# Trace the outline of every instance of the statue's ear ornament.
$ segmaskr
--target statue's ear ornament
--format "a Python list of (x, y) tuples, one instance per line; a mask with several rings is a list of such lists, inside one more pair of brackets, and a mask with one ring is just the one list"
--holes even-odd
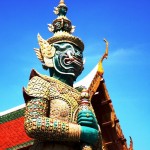
[(51, 32), (55, 31), (54, 30), (54, 26), (52, 24), (48, 24), (48, 30)]
[(58, 15), (59, 11), (58, 7), (54, 7), (54, 12), (53, 10), (54, 14)]
[(53, 67), (53, 63), (52, 58), (54, 57), (56, 50), (53, 44), (50, 44), (40, 36), (40, 35), (39, 33), (37, 37), (38, 39), (38, 44), (39, 42), (40, 49), (34, 48), (34, 50), (36, 54), (38, 59), (42, 62), (45, 67), (51, 67), (49, 68)]
[(75, 30), (75, 26), (72, 26), (71, 29), (70, 33), (71, 32), (72, 34)]

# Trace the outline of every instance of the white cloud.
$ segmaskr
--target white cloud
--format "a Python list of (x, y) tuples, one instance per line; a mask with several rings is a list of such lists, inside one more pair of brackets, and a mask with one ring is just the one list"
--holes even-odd
[(110, 51), (110, 56), (113, 57), (119, 57), (117, 58), (122, 57), (127, 57), (133, 55), (137, 54), (135, 53), (137, 52), (133, 49), (127, 49), (121, 48), (111, 53)]
[(128, 48), (130, 49), (119, 48), (121, 49), (118, 49), (114, 51), (111, 52), (110, 50), (108, 57), (108, 63), (106, 64), (111, 65), (121, 65), (119, 64), (127, 65), (136, 64), (140, 62), (137, 60), (140, 60), (140, 54), (138, 50), (133, 48), (134, 49)]

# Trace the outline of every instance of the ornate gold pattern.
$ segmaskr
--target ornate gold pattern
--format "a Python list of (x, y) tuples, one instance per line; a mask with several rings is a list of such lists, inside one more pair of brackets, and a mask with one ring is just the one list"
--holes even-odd
[(51, 118), (56, 118), (61, 119), (59, 120), (69, 121), (69, 118), (71, 118), (70, 107), (65, 101), (58, 99), (53, 99), (55, 100), (51, 100), (50, 110), (50, 114)]
[(36, 54), (38, 59), (43, 63), (45, 64), (45, 66), (49, 67), (53, 67), (53, 64), (52, 59), (54, 55), (56, 50), (54, 46), (51, 44), (51, 45), (45, 40), (39, 35), (41, 34), (38, 34), (38, 42), (40, 46), (40, 49), (34, 48)]
[[(60, 114), (59, 117), (58, 115), (56, 116), (60, 119), (66, 120), (67, 121), (76, 122), (76, 114), (80, 100), (80, 92), (79, 92), (75, 89), (58, 80), (51, 77), (45, 76), (38, 74), (38, 75), (31, 78), (26, 89), (25, 88), (25, 93), (31, 97), (35, 97), (42, 98), (49, 100), (50, 100), (51, 106), (51, 112), (50, 112), (52, 115), (57, 114)], [(62, 109), (63, 107), (63, 110), (61, 114), (59, 110), (60, 108)], [(56, 110), (53, 109), (56, 108)], [(57, 112), (59, 111), (59, 113)]]
[(57, 43), (62, 42), (68, 42), (75, 45), (81, 49), (82, 50), (84, 50), (84, 44), (83, 43), (79, 38), (72, 35), (67, 32), (63, 31), (59, 31), (55, 33), (52, 37), (47, 40), (49, 44)]
[(79, 141), (80, 137), (80, 126), (76, 124), (70, 123), (54, 118), (49, 118), (48, 115), (48, 109), (49, 103), (47, 100), (37, 99), (38, 98), (30, 100), (28, 103), (27, 103), (25, 115), (25, 128), (28, 135), (33, 138), (37, 139), (41, 141), (45, 140), (56, 141)]
[(41, 97), (49, 100), (50, 96), (50, 89), (49, 91), (50, 84), (48, 82), (37, 76), (34, 77), (30, 80), (28, 84), (27, 89), (25, 89), (25, 91), (27, 94), (28, 95), (34, 97)]

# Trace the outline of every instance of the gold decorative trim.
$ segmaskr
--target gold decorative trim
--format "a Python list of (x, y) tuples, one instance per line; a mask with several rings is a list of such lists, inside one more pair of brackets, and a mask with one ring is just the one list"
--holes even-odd
[(77, 124), (71, 123), (61, 120), (54, 118), (49, 117), (51, 118), (46, 117), (46, 115), (48, 111), (48, 101), (46, 101), (39, 99), (33, 99), (27, 103), (25, 115), (25, 129), (28, 135), (29, 136), (36, 139), (36, 140), (43, 141), (47, 140), (52, 141), (79, 141), (80, 137), (80, 126)]
[(55, 33), (53, 37), (52, 37), (47, 40), (49, 44), (57, 43), (62, 42), (68, 42), (75, 45), (81, 49), (83, 52), (84, 48), (84, 44), (83, 43), (79, 38), (72, 35), (64, 31), (59, 31)]
[(104, 41), (106, 44), (106, 48), (105, 52), (100, 60), (98, 64), (98, 68), (96, 73), (88, 89), (89, 91), (90, 97), (90, 101), (93, 95), (93, 93), (94, 95), (100, 83), (103, 79), (103, 75), (104, 71), (103, 68), (102, 63), (105, 57), (106, 59), (108, 56), (108, 42), (105, 38)]

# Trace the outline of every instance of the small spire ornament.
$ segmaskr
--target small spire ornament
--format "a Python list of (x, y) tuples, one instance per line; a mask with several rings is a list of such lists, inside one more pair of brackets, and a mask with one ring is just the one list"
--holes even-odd
[[(54, 11), (53, 12), (57, 15), (60, 16), (60, 15), (64, 15), (65, 17), (66, 13), (67, 13), (67, 9), (68, 9), (65, 3), (64, 0), (60, 0), (59, 5), (57, 7), (54, 7)], [(62, 9), (63, 9), (63, 11), (65, 10), (65, 12), (62, 13)], [(65, 9), (66, 9), (66, 10)]]
[(60, 0), (58, 7), (59, 6), (66, 6), (64, 0)]

